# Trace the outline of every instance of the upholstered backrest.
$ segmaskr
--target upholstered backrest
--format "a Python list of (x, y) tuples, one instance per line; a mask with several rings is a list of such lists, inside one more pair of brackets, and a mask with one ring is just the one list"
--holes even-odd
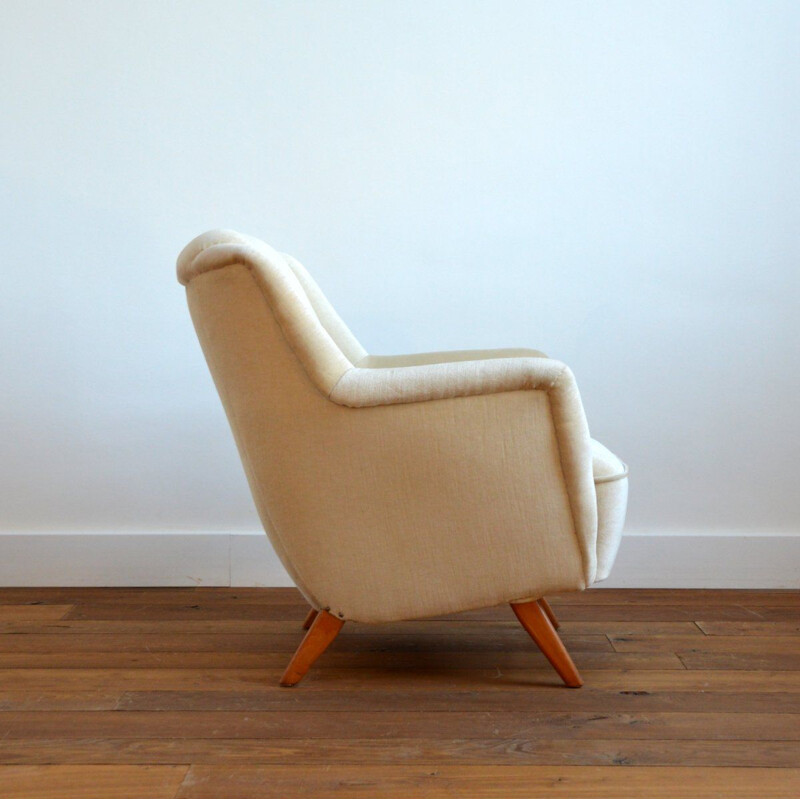
[(194, 239), (178, 257), (178, 280), (185, 285), (190, 312), (210, 370), (227, 415), (259, 515), (275, 549), (297, 585), (312, 603), (319, 605), (312, 574), (310, 583), (308, 561), (318, 549), (319, 526), (311, 524), (308, 510), (314, 508), (322, 481), (315, 471), (326, 437), (321, 431), (321, 420), (341, 409), (327, 399), (338, 379), (366, 353), (297, 259), (283, 255), (256, 239), (232, 231), (216, 230)]
[(178, 259), (178, 280), (186, 286), (198, 275), (234, 264), (243, 264), (251, 271), (292, 349), (319, 390), (328, 395), (341, 375), (365, 356), (366, 352), (330, 304), (313, 279), (295, 258), (279, 253), (260, 240), (233, 231), (215, 230), (197, 237), (181, 253)]
[(335, 310), (321, 290), (316, 282), (301, 263), (291, 255), (282, 254), (299, 281), (320, 322), (348, 360), (355, 365), (368, 355), (365, 350)]

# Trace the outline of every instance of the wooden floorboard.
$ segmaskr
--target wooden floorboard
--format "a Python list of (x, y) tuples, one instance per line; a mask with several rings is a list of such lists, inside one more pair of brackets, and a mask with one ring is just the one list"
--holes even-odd
[[(107, 668), (142, 667), (153, 668), (285, 668), (290, 654), (286, 652), (258, 651), (214, 651), (206, 650), (170, 652), (147, 649), (147, 639), (142, 637), (143, 650), (127, 651), (106, 650), (101, 652), (70, 651), (65, 647), (63, 652), (0, 652), (0, 668), (50, 667)], [(548, 664), (544, 656), (535, 651), (475, 652), (432, 649), (428, 651), (378, 650), (371, 652), (342, 652), (335, 644), (325, 655), (324, 666), (357, 669), (380, 669), (389, 664), (396, 669), (436, 669), (445, 668), (509, 670), (546, 668)], [(606, 652), (577, 651), (573, 654), (576, 665), (582, 670), (604, 670), (685, 669), (681, 660), (674, 653), (618, 653), (610, 650)], [(781, 665), (772, 669), (784, 669)]]
[(551, 598), (564, 638), (586, 682), (583, 690), (566, 689), (505, 606), (386, 626), (349, 624), (298, 688), (280, 689), (277, 680), (301, 638), (306, 605), (294, 589), (0, 589), (0, 797), (317, 797), (550, 797), (743, 796), (790, 797), (800, 795), (800, 591), (596, 590)]
[[(218, 604), (206, 597), (198, 597), (194, 602), (145, 604), (117, 602), (77, 604), (63, 618), (73, 620), (257, 620), (292, 621), (305, 615), (308, 606), (300, 603), (257, 604), (246, 598), (244, 602), (227, 601)], [(611, 621), (646, 622), (695, 621), (701, 619), (708, 621), (737, 621), (796, 620), (796, 608), (784, 605), (748, 607), (736, 604), (691, 602), (676, 604), (608, 604), (590, 603), (579, 605), (575, 603), (561, 604), (555, 602), (551, 605), (561, 621)], [(513, 616), (506, 607), (468, 611), (458, 616), (438, 617), (433, 621), (513, 621)]]
[(474, 712), (455, 710), (440, 712), (412, 711), (251, 711), (165, 711), (160, 712), (124, 711), (38, 711), (0, 712), (0, 733), (5, 739), (26, 738), (114, 737), (119, 738), (175, 738), (190, 732), (198, 738), (273, 738), (277, 737), (294, 738), (366, 737), (384, 739), (426, 736), (434, 729), (439, 736), (450, 738), (512, 738), (538, 736), (557, 738), (734, 739), (800, 741), (800, 714), (709, 712), (643, 712), (639, 713), (527, 711)]
[(549, 691), (431, 691), (419, 692), (375, 690), (355, 693), (330, 690), (309, 692), (298, 698), (289, 693), (264, 690), (230, 691), (201, 690), (197, 691), (174, 690), (103, 692), (93, 690), (36, 692), (0, 689), (0, 712), (21, 711), (206, 711), (313, 711), (318, 712), (351, 711), (412, 711), (448, 712), (455, 708), (464, 711), (510, 712), (515, 711), (585, 711), (597, 713), (693, 712), (800, 714), (800, 693), (774, 692), (661, 692), (584, 690), (580, 693), (556, 693)]
[(100, 798), (121, 797), (152, 798), (175, 797), (187, 775), (188, 766), (164, 765), (61, 765), (40, 766), (22, 765), (0, 765), (0, 796), (7, 798), (53, 797), (58, 798)]
[[(7, 687), (28, 692), (80, 691), (92, 686), (92, 691), (251, 691), (288, 694), (278, 683), (283, 668), (267, 669), (185, 669), (181, 668), (137, 669), (6, 669), (1, 674)], [(400, 669), (387, 665), (374, 669), (333, 668), (320, 663), (318, 668), (308, 674), (303, 682), (303, 695), (316, 691), (374, 692), (384, 690), (413, 692), (415, 696), (424, 691), (473, 691), (488, 692), (515, 689), (526, 693), (545, 693), (558, 686), (558, 679), (549, 665), (540, 669), (499, 670), (431, 669)], [(800, 692), (800, 671), (745, 671), (629, 670), (587, 670), (583, 672), (587, 691), (612, 690), (634, 694), (657, 692), (682, 692), (693, 696), (710, 691), (768, 693)]]
[(0, 625), (5, 624), (35, 623), (45, 621), (61, 620), (74, 607), (70, 605), (20, 604), (15, 605), (0, 605)]
[[(697, 627), (706, 635), (732, 636), (736, 635), (753, 637), (766, 636), (800, 636), (800, 618), (795, 620), (754, 622), (744, 621), (719, 621), (715, 622), (703, 621), (697, 622)], [(680, 635), (684, 635), (683, 631)]]
[[(269, 653), (284, 656), (285, 662), (297, 648), (299, 635), (295, 634), (119, 634), (78, 634), (67, 636), (52, 633), (24, 635), (27, 653), (105, 652), (140, 652), (145, 641), (149, 652), (206, 652)], [(526, 655), (531, 649), (530, 640), (523, 631), (490, 629), (483, 635), (466, 634), (462, 637), (420, 634), (414, 636), (374, 633), (370, 635), (350, 635), (343, 632), (337, 639), (335, 652), (359, 654), (391, 651), (405, 654), (434, 652), (438, 655), (447, 652), (470, 653), (504, 653), (520, 651)], [(615, 648), (605, 635), (577, 635), (565, 634), (562, 639), (571, 652), (609, 653), (613, 655)], [(19, 650), (15, 636), (0, 636), (0, 653), (13, 653)], [(743, 637), (734, 637), (737, 646), (750, 645), (752, 653), (756, 651), (756, 645)], [(640, 652), (634, 648), (616, 648), (618, 652)], [(674, 648), (661, 648), (667, 653)], [(707, 637), (696, 637), (700, 642)]]
[[(212, 620), (161, 620), (65, 619), (26, 620), (0, 620), (0, 633), (54, 634), (110, 634), (114, 635), (187, 634), (290, 634), (297, 638), (297, 620), (230, 619)], [(489, 621), (459, 620), (428, 620), (380, 624), (348, 623), (341, 636), (386, 634), (412, 636), (462, 637), (473, 635), (491, 635), (511, 632), (523, 639), (527, 636), (522, 630), (516, 618)], [(642, 635), (703, 636), (710, 632), (689, 621), (668, 622), (650, 621), (567, 621), (562, 623), (560, 631), (564, 636), (583, 635), (619, 636)], [(779, 635), (790, 635), (796, 633), (791, 629), (792, 623), (772, 622), (709, 622), (700, 624), (708, 627), (723, 626), (740, 626), (731, 628), (720, 627), (719, 633), (726, 635), (770, 635), (770, 630)], [(50, 608), (45, 605), (27, 608)]]
[(376, 764), (401, 765), (484, 764), (507, 765), (706, 766), (795, 767), (800, 763), (800, 743), (788, 741), (715, 740), (565, 739), (531, 738), (503, 739), (450, 739), (397, 737), (387, 740), (365, 739), (249, 739), (245, 738), (217, 739), (176, 738), (170, 739), (15, 739), (0, 743), (3, 762), (10, 764), (170, 764), (181, 763), (204, 764)]
[(195, 765), (190, 770), (179, 793), (179, 797), (269, 797), (280, 798), (313, 796), (365, 798), (384, 797), (500, 797), (541, 797), (562, 798), (607, 796), (630, 798), (656, 795), (664, 797), (719, 797), (721, 787), (734, 787), (734, 797), (770, 796), (795, 798), (800, 779), (800, 769), (653, 767), (607, 767), (581, 766), (561, 767), (545, 766), (443, 765), (438, 767), (310, 765), (236, 767)]

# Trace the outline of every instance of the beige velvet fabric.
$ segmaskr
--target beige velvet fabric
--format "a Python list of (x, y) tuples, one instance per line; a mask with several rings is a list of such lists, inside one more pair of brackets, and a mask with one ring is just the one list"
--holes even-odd
[(369, 357), (297, 262), (246, 236), (217, 230), (198, 238), (183, 251), (177, 265), (200, 341), (232, 427), (259, 514), (280, 558), (311, 604), (349, 620), (384, 621), (446, 613), (589, 586), (597, 577), (599, 556), (597, 474), (593, 448), (574, 377), (567, 367), (534, 351), (488, 351), (396, 357)]
[(348, 360), (354, 363), (359, 363), (368, 357), (364, 349), (331, 305), (316, 283), (299, 261), (290, 255), (284, 254), (286, 261), (298, 279), (324, 328)]
[[(339, 378), (353, 365), (342, 348), (324, 325), (287, 258), (259, 240), (231, 231), (221, 230), (206, 233), (192, 241), (180, 254), (178, 260), (178, 278), (185, 286), (198, 276), (231, 265), (245, 265), (251, 273), (297, 357), (319, 390), (328, 394)], [(328, 317), (328, 324), (341, 334), (344, 323)], [(352, 344), (354, 337), (347, 331), (347, 344)], [(363, 358), (363, 350), (358, 346), (356, 356)]]

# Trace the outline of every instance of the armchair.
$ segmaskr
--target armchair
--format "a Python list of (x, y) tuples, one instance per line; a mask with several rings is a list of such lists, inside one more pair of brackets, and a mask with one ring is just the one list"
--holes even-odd
[(219, 229), (196, 238), (179, 254), (178, 279), (185, 286), (192, 319), (229, 420), (260, 517), (280, 559), (311, 606), (308, 631), (280, 683), (294, 686), (349, 619), (374, 623), (427, 617), (507, 602), (568, 686), (581, 686), (581, 679), (559, 637), (545, 594), (583, 589), (608, 576), (619, 544), (627, 500), (627, 467), (590, 435), (574, 377), (568, 367), (533, 350), (467, 351), (400, 356), (368, 356), (299, 262), (254, 238)]

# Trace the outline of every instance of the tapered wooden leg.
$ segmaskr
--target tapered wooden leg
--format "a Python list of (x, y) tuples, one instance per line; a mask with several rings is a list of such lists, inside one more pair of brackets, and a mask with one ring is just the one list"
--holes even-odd
[(576, 688), (582, 686), (583, 682), (569, 654), (565, 648), (548, 616), (539, 601), (531, 601), (524, 603), (511, 603), (511, 607), (522, 625), (539, 647), (568, 687)]
[(326, 649), (337, 635), (345, 622), (323, 610), (317, 614), (302, 642), (293, 656), (280, 681), (281, 686), (293, 686), (299, 682), (313, 664)]
[(311, 608), (308, 613), (302, 626), (304, 630), (308, 630), (316, 617), (317, 617), (318, 613), (317, 609)]
[(560, 624), (557, 618), (549, 604), (544, 598), (540, 598), (538, 602), (549, 619), (555, 629), (560, 629)]

